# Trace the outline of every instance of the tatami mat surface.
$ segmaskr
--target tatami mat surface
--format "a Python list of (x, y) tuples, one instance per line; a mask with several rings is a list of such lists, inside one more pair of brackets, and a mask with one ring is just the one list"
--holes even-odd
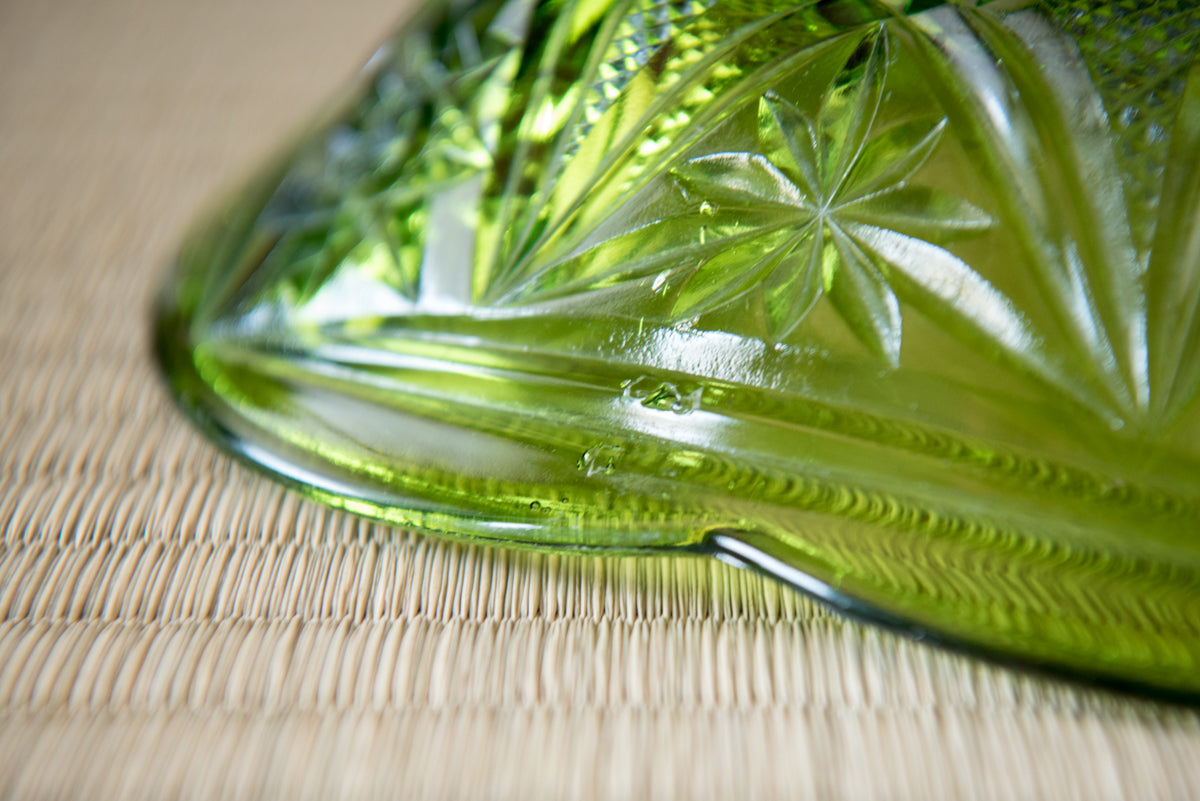
[(801, 597), (748, 573), (692, 558), (602, 558), (518, 553), (457, 545), (368, 523), (308, 502), (220, 456), (175, 412), (155, 374), (148, 346), (148, 308), (183, 226), (347, 76), (401, 11), (396, 2), (59, 0), (0, 5), (0, 798), (453, 798), (1176, 799), (1200, 797), (1200, 714), (1009, 671), (846, 622)]

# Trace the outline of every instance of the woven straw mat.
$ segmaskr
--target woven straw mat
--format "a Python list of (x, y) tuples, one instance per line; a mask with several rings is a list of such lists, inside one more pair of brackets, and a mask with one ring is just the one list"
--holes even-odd
[(702, 559), (555, 556), (450, 544), (325, 509), (229, 461), (193, 430), (166, 397), (149, 352), (148, 307), (186, 224), (293, 128), (357, 66), (402, 11), (396, 1), (152, 0), (0, 2), (0, 798), (443, 798), (1200, 799), (1200, 714), (1000, 668), (846, 621), (770, 581)]

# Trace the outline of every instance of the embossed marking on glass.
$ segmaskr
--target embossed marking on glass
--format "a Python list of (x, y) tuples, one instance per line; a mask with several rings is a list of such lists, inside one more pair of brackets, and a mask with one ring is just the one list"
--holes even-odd
[(971, 4), (725, 0), (436, 0), (382, 52), (336, 112), (189, 239), (159, 311), (159, 352), (184, 407), (231, 450), (324, 500), (370, 516), (450, 534), (535, 546), (697, 549), (765, 570), (860, 615), (1001, 657), (1180, 698), (1200, 699), (1200, 64), (1200, 4), (1184, 2), (1057, 0)]

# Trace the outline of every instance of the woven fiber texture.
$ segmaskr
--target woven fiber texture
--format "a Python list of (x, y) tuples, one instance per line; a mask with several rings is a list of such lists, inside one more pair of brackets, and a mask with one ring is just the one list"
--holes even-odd
[(187, 222), (285, 135), (361, 61), (402, 10), (391, 0), (320, 3), (315, 0), (114, 0), (0, 4), (0, 798), (424, 798), (1179, 799), (1200, 797), (1200, 714), (1006, 670), (848, 622), (758, 576), (694, 558), (607, 558), (520, 553), (450, 544), (325, 509), (234, 464), (196, 434), (170, 404), (149, 356), (148, 313), (156, 287)]

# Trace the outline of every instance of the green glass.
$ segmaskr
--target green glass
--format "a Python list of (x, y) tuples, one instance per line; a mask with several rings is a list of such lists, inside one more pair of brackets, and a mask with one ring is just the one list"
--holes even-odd
[(435, 0), (385, 47), (332, 113), (188, 239), (158, 312), (160, 358), (184, 409), (231, 451), (322, 500), (364, 515), (456, 536), (534, 547), (695, 550), (763, 570), (856, 615), (996, 657), (1175, 698), (1200, 700), (1200, 61), (1200, 4), (1063, 0), (969, 4), (736, 0)]

